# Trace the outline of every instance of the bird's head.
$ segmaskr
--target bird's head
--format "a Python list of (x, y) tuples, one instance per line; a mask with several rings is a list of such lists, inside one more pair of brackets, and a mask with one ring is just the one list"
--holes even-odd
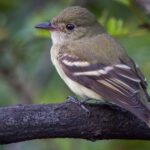
[(85, 8), (83, 8), (79, 6), (73, 6), (65, 9), (58, 15), (52, 19), (52, 21), (48, 23), (42, 23), (37, 25), (36, 28), (45, 29), (50, 31), (51, 33), (53, 43), (60, 43), (65, 42), (71, 40), (78, 40), (82, 38), (88, 37), (103, 31), (102, 27), (98, 24), (94, 15), (89, 11)]

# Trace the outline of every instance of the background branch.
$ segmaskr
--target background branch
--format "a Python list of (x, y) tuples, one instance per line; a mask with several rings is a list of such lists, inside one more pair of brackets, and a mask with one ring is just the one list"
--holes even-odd
[(128, 112), (124, 111), (117, 107), (104, 104), (98, 105), (90, 104), (92, 105), (86, 105), (90, 112), (90, 114), (86, 113), (79, 105), (69, 102), (60, 104), (34, 105), (19, 105), (17, 106), (0, 108), (0, 144), (4, 144), (22, 141), (34, 139), (47, 138), (78, 138), (91, 140), (93, 141), (103, 139), (133, 139), (150, 140), (150, 130), (145, 124)]

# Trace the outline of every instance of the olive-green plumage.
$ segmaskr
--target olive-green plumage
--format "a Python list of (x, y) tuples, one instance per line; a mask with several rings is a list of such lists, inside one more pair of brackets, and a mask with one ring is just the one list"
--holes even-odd
[(148, 100), (150, 99), (146, 91), (147, 87), (147, 84), (142, 74), (139, 69), (132, 60), (127, 54), (123, 47), (115, 40), (110, 36), (109, 36), (103, 28), (98, 22), (93, 14), (86, 9), (78, 6), (72, 6), (74, 7), (69, 7), (64, 10), (57, 16), (52, 19), (51, 23), (45, 25), (41, 24), (36, 27), (50, 30), (53, 43), (51, 50), (51, 58), (53, 63), (62, 79), (63, 79), (73, 92), (82, 97), (86, 97), (101, 100), (106, 100), (123, 108), (128, 110), (145, 122), (150, 126), (150, 106)]

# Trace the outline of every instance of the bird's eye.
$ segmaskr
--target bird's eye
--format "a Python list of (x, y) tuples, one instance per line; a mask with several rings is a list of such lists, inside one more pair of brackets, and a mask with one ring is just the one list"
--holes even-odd
[(67, 24), (66, 26), (67, 30), (72, 31), (75, 27), (75, 25), (71, 24)]

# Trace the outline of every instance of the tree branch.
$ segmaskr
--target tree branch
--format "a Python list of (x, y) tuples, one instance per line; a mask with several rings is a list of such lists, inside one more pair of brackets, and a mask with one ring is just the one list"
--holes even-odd
[(22, 141), (34, 139), (49, 138), (78, 138), (92, 140), (92, 141), (104, 139), (133, 139), (150, 140), (150, 129), (146, 125), (134, 116), (128, 112), (124, 111), (117, 107), (104, 104), (98, 105), (84, 105), (90, 110), (90, 115), (86, 112), (77, 104), (68, 102), (60, 104), (34, 105), (19, 105), (17, 106), (0, 108), (0, 144), (4, 144)]

